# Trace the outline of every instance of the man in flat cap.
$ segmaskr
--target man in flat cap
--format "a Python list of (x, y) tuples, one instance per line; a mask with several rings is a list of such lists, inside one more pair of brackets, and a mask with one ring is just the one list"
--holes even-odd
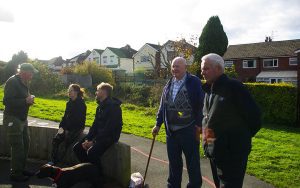
[(29, 148), (29, 144), (30, 140), (29, 135), (28, 123), (27, 119), (29, 108), (34, 102), (34, 96), (30, 94), (28, 86), (28, 82), (32, 79), (33, 75), (38, 72), (31, 63), (24, 63), (19, 65), (20, 66), (17, 74), (14, 75), (7, 80), (5, 84), (4, 91), (3, 103), (5, 106), (3, 121), (8, 137), (11, 150), (11, 162), (10, 177), (11, 181), (22, 182), (26, 181), (34, 174), (30, 172), (25, 170), (25, 166), (28, 152)]

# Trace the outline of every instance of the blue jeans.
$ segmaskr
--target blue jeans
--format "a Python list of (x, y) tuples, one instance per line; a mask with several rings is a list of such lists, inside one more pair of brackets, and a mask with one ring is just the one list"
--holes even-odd
[(197, 188), (201, 187), (202, 183), (202, 178), (200, 168), (199, 142), (196, 138), (195, 126), (189, 126), (189, 127), (181, 129), (177, 131), (172, 132), (171, 135), (167, 135), (167, 149), (169, 161), (169, 171), (168, 184), (168, 188), (181, 188), (182, 173), (183, 167), (182, 152), (184, 153), (186, 160), (186, 164), (189, 178), (189, 182), (187, 186), (189, 188)]

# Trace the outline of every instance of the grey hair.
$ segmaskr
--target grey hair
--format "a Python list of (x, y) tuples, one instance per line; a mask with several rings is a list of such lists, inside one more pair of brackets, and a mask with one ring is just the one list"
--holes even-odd
[(206, 55), (201, 58), (202, 61), (209, 60), (214, 66), (219, 65), (224, 73), (224, 61), (222, 57), (217, 54), (213, 53), (210, 53)]
[(178, 56), (179, 57), (175, 57), (172, 61), (172, 64), (177, 61), (183, 62), (186, 66), (187, 64), (186, 59), (182, 57)]

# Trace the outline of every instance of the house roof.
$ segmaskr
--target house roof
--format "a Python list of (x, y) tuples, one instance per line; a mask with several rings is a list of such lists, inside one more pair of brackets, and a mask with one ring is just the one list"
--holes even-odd
[(61, 66), (64, 62), (65, 64), (65, 60), (63, 60), (63, 59), (60, 55), (59, 57), (55, 57), (49, 60), (41, 60), (37, 59), (38, 62), (48, 65), (50, 65)]
[(170, 43), (170, 44), (174, 45), (175, 41), (177, 44), (179, 44), (179, 42), (185, 45), (183, 47), (185, 48), (192, 49), (193, 52), (195, 52), (197, 48), (191, 44), (185, 41), (187, 40), (183, 39), (179, 41), (176, 41), (169, 40), (165, 43), (164, 43), (162, 47), (164, 47)]
[(87, 51), (76, 56), (70, 59), (67, 59), (68, 62), (73, 61), (79, 63), (83, 62), (90, 54), (91, 52), (92, 51), (88, 50)]
[(290, 78), (292, 77), (297, 78), (297, 71), (264, 71), (260, 72), (257, 76), (257, 78)]
[(48, 61), (49, 64), (52, 64), (56, 66), (61, 66), (64, 62), (65, 64), (65, 59), (64, 61), (60, 55), (59, 57), (57, 57), (53, 58)]
[(119, 57), (122, 58), (132, 58), (132, 57), (137, 51), (133, 49), (128, 45), (125, 46), (121, 48), (117, 48), (107, 47), (109, 49)]
[(117, 56), (121, 58), (125, 58), (126, 56), (123, 52), (123, 51), (118, 48), (108, 47), (106, 48), (110, 50), (111, 50), (111, 51), (117, 55)]
[(149, 43), (145, 43), (157, 50), (160, 50), (162, 46), (154, 44)]
[(268, 42), (255, 43), (245, 44), (233, 45), (229, 45), (226, 52), (223, 57), (225, 60), (232, 59), (252, 58), (263, 57), (274, 57), (291, 56), (295, 56), (295, 50), (299, 49), (300, 47), (300, 38), (295, 40), (276, 41)]
[(98, 49), (92, 49), (94, 50), (100, 54), (101, 55), (104, 50)]

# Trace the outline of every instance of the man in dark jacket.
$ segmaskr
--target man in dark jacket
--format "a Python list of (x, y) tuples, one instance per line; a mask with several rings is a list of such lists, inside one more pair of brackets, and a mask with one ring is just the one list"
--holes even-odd
[(155, 126), (151, 132), (154, 136), (158, 133), (163, 122), (165, 124), (167, 139), (167, 150), (169, 161), (169, 167), (168, 188), (181, 188), (182, 172), (183, 168), (182, 153), (185, 155), (189, 179), (188, 188), (199, 188), (202, 184), (200, 165), (199, 147), (201, 130), (202, 112), (204, 93), (201, 88), (201, 82), (199, 78), (186, 72), (186, 60), (181, 57), (176, 57), (172, 62), (172, 77), (165, 87), (162, 94), (160, 105), (158, 112)]
[(30, 139), (29, 134), (28, 123), (27, 119), (29, 108), (34, 102), (34, 96), (30, 94), (28, 86), (29, 81), (32, 79), (34, 73), (38, 71), (29, 63), (24, 63), (20, 65), (19, 72), (15, 75), (9, 78), (6, 82), (4, 90), (4, 94), (3, 103), (5, 106), (3, 121), (3, 124), (7, 133), (9, 142), (11, 149), (11, 165), (10, 180), (20, 182), (28, 180), (33, 173), (24, 170), (27, 158), (29, 147)]
[(92, 126), (89, 131), (87, 136), (80, 142), (76, 143), (73, 148), (74, 151), (80, 162), (90, 162), (99, 165), (100, 158), (108, 148), (119, 140), (122, 128), (122, 112), (120, 106), (122, 102), (117, 99), (111, 97), (113, 87), (109, 84), (103, 82), (97, 86), (96, 98), (98, 105), (96, 112), (95, 118)]
[(243, 180), (247, 164), (248, 156), (251, 150), (251, 137), (253, 137), (260, 128), (261, 124), (261, 118), (260, 111), (258, 107), (248, 91), (241, 82), (228, 78), (224, 73), (224, 60), (218, 54), (209, 54), (202, 57), (201, 70), (206, 82), (203, 86), (203, 88), (206, 93), (204, 101), (203, 116), (203, 142), (205, 154), (210, 160), (214, 180), (216, 188), (241, 188), (243, 184)]

